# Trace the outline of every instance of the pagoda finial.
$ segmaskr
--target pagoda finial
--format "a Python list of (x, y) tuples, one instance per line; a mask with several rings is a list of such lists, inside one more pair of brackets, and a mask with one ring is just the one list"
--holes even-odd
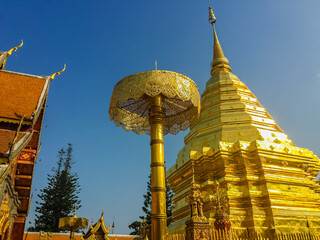
[(76, 206), (74, 209), (74, 213), (73, 217), (76, 218)]
[(17, 51), (17, 49), (19, 49), (23, 44), (23, 40), (21, 40), (21, 44), (20, 45), (13, 48), (8, 51), (7, 52), (7, 56), (10, 56), (11, 55), (13, 51)]
[(227, 72), (231, 72), (231, 70), (228, 59), (225, 57), (218, 39), (217, 34), (215, 28), (216, 18), (211, 7), (209, 7), (209, 22), (213, 27), (214, 42), (213, 51), (213, 60), (211, 66), (211, 75), (212, 75), (216, 72), (222, 71)]
[(60, 71), (53, 74), (48, 78), (51, 80), (53, 80), (55, 76), (55, 75), (59, 75), (63, 72), (64, 72), (66, 68), (66, 64), (64, 64), (64, 68)]

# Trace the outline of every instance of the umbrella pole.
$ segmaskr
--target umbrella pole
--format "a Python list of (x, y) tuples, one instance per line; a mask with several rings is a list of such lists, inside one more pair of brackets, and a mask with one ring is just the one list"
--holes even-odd
[(163, 135), (163, 121), (162, 100), (159, 94), (151, 99), (152, 103), (151, 104), (149, 115), (150, 132), (151, 140), (150, 144), (151, 146), (151, 193), (152, 197), (151, 218), (151, 240), (165, 240), (167, 227), (166, 222), (166, 198), (165, 175), (164, 148)]
[(72, 229), (70, 232), (70, 240), (74, 240), (74, 231)]

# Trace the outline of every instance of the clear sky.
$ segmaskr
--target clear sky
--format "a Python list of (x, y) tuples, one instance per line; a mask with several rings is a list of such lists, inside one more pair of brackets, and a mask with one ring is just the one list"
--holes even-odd
[[(78, 216), (97, 220), (104, 208), (106, 224), (111, 224), (115, 215), (116, 233), (123, 234), (129, 233), (128, 225), (142, 214), (143, 195), (145, 191), (150, 162), (149, 137), (145, 134), (140, 136), (117, 127), (109, 120), (108, 107), (114, 85), (125, 76), (138, 72), (154, 70), (154, 60), (158, 60), (158, 69), (176, 71), (189, 77), (197, 83), (201, 93), (210, 75), (210, 64), (212, 57), (212, 30), (208, 22), (208, 0), (164, 0), (160, 1), (140, 0), (97, 0), (69, 1), (55, 0), (21, 1), (0, 1), (0, 50), (5, 51), (19, 44), (24, 39), (24, 46), (8, 58), (7, 70), (40, 75), (51, 75), (67, 64), (67, 70), (51, 82), (42, 133), (43, 144), (35, 170), (32, 192), (34, 196), (28, 219), (33, 222), (36, 196), (41, 188), (46, 187), (46, 176), (56, 164), (57, 151), (69, 142), (74, 146), (75, 169), (80, 177), (82, 208), (78, 210)], [(234, 72), (252, 91), (280, 126), (298, 146), (308, 148), (319, 155), (320, 115), (320, 0), (270, 0), (266, 1), (248, 0), (217, 0), (211, 3), (217, 19), (216, 27), (220, 42)], [(165, 158), (168, 169), (174, 164), (177, 154), (182, 147), (186, 132), (181, 132), (177, 135), (165, 136)]]

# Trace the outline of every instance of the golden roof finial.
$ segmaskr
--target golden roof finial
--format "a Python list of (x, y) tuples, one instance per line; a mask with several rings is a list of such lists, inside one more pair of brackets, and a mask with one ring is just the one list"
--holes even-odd
[(157, 70), (157, 60), (155, 60), (155, 70)]
[(63, 72), (64, 72), (66, 68), (66, 64), (64, 64), (64, 68), (60, 71), (53, 74), (48, 78), (51, 80), (53, 80), (55, 76), (55, 75), (59, 75)]
[(228, 59), (225, 57), (218, 39), (217, 34), (215, 28), (216, 18), (213, 12), (211, 7), (209, 7), (209, 22), (213, 27), (214, 40), (213, 53), (213, 60), (211, 66), (211, 75), (212, 75), (216, 72), (222, 71), (227, 72), (231, 72), (231, 70)]
[(212, 23), (212, 25), (216, 22), (216, 18), (211, 7), (209, 5), (209, 21), (211, 25)]
[(19, 49), (23, 44), (23, 40), (21, 40), (21, 44), (20, 45), (13, 48), (8, 51), (7, 52), (7, 56), (10, 56), (11, 55), (13, 51), (17, 51), (17, 49)]
[(103, 217), (104, 213), (104, 209), (102, 209), (101, 219)]

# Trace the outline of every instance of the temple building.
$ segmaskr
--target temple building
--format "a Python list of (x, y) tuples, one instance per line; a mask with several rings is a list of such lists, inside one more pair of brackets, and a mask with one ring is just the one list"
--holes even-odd
[(167, 179), (174, 193), (173, 201), (174, 206), (172, 222), (167, 229), (169, 234), (185, 233), (185, 223), (190, 215), (188, 196), (193, 178), (203, 197), (203, 214), (207, 217), (214, 228), (217, 195), (221, 194), (227, 201), (226, 213), (228, 214), (233, 229), (263, 233), (312, 233), (320, 232), (320, 186), (316, 178), (320, 168), (320, 162), (317, 156), (310, 150), (296, 146), (278, 125), (249, 89), (231, 70), (229, 63), (222, 50), (215, 28), (215, 17), (210, 7), (210, 22), (213, 27), (214, 41), (213, 52), (213, 61), (211, 65), (211, 76), (201, 97), (201, 112), (199, 118), (190, 126), (190, 131), (184, 138), (185, 145), (178, 154), (176, 162), (167, 172)]
[(125, 235), (109, 234), (111, 228), (111, 224), (109, 227), (106, 227), (105, 222), (103, 216), (104, 212), (103, 210), (100, 218), (94, 225), (93, 223), (93, 219), (86, 233), (84, 234), (83, 235), (81, 239), (86, 240), (141, 240), (142, 238), (138, 235)]
[(18, 240), (22, 239), (31, 200), (31, 189), (34, 167), (40, 148), (40, 136), (50, 82), (56, 74), (60, 75), (60, 71), (50, 76), (38, 76), (5, 70), (7, 58), (22, 45), (21, 45), (4, 52), (0, 52), (0, 81), (1, 85), (0, 92), (0, 162), (0, 202), (1, 206), (0, 217), (0, 239), (13, 239)]

